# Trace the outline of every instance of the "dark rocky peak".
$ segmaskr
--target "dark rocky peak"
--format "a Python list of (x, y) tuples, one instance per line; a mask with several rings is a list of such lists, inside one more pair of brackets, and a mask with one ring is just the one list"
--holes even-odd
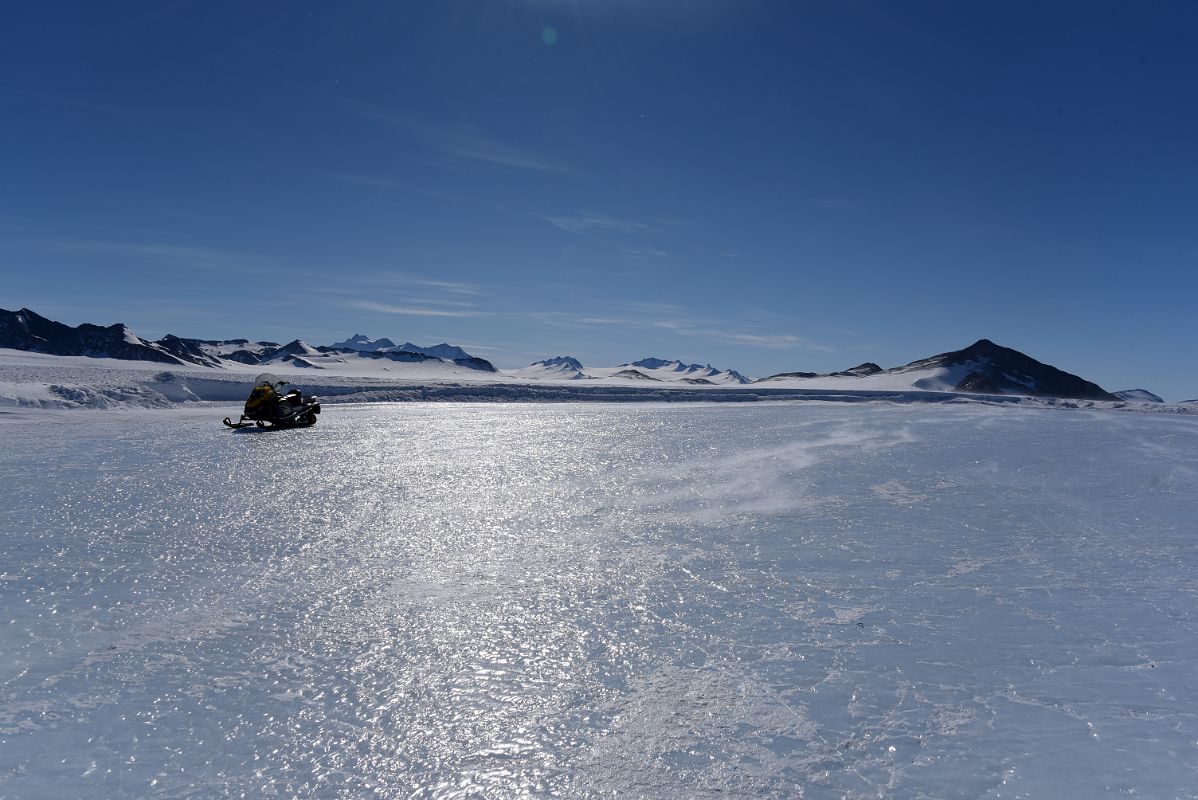
[(569, 356), (559, 356), (536, 362), (529, 366), (559, 367), (566, 367), (580, 372), (583, 368), (581, 362), (574, 358)]
[(1002, 390), (997, 385), (984, 375), (975, 372), (971, 372), (954, 387), (956, 391), (968, 393), (989, 394), (1002, 394)]
[(1003, 393), (1045, 397), (1097, 400), (1114, 400), (1119, 399), (1095, 384), (1039, 361), (1016, 350), (999, 345), (987, 339), (981, 339), (964, 349), (940, 354), (888, 371), (905, 372), (940, 367), (964, 367), (970, 370), (955, 387), (956, 391), (979, 393)]
[(991, 354), (1002, 351), (1018, 352), (999, 345), (988, 339), (984, 338), (978, 340), (974, 343), (958, 352), (969, 355), (984, 355)]
[(844, 371), (849, 374), (865, 376), (877, 373), (882, 371), (881, 367), (875, 363), (871, 362), (866, 362), (850, 369)]
[[(26, 308), (15, 311), (0, 309), (0, 341), (15, 342), (23, 339), (33, 343), (62, 337), (74, 330), (63, 324), (49, 320)], [(4, 344), (3, 346), (18, 349), (30, 349), (14, 344)]]
[(385, 337), (375, 340), (368, 337), (362, 334), (356, 333), (345, 341), (339, 342), (335, 342), (330, 346), (333, 348), (372, 352), (380, 350), (393, 348), (396, 346), (393, 341)]
[(452, 359), (453, 363), (466, 368), (487, 372), (497, 372), (498, 370), (488, 360), (472, 356), (468, 356), (464, 358), (458, 358)]
[(758, 382), (773, 380), (779, 380), (789, 378), (799, 378), (803, 379), (821, 377), (820, 373), (797, 371), (799, 372), (791, 372), (779, 373), (758, 379)]
[(152, 345), (171, 354), (184, 361), (200, 365), (212, 367), (219, 367), (223, 366), (220, 361), (205, 351), (202, 346), (212, 343), (201, 340), (180, 338), (171, 334), (166, 335)]
[(830, 374), (836, 376), (862, 377), (878, 373), (883, 371), (881, 367), (874, 363), (870, 362), (866, 362), (862, 364), (844, 371), (832, 373)]
[(0, 309), (0, 347), (55, 355), (97, 357), (179, 364), (187, 362), (136, 337), (124, 324), (118, 323), (106, 327), (87, 323), (74, 327), (45, 318), (26, 308), (22, 308), (15, 312)]
[(676, 360), (670, 360), (653, 357), (649, 357), (633, 362), (622, 366), (637, 367), (641, 367), (647, 369), (657, 369), (671, 365), (677, 365), (681, 368), (681, 362)]
[(612, 377), (618, 377), (631, 378), (640, 380), (659, 381), (661, 380), (634, 369), (623, 369), (613, 374)]
[(301, 340), (296, 339), (283, 345), (277, 349), (273, 355), (276, 356), (281, 354), (302, 356), (315, 354), (320, 352)]

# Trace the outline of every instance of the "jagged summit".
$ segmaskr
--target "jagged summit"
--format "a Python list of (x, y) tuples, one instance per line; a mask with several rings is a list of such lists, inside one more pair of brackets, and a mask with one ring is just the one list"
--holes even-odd
[(335, 348), (355, 350), (365, 352), (374, 352), (380, 350), (392, 348), (396, 346), (393, 341), (385, 337), (376, 340), (359, 333), (356, 333), (345, 341), (333, 343), (331, 347)]
[[(637, 368), (655, 373), (654, 377), (667, 380), (682, 379), (709, 379), (713, 383), (750, 383), (751, 381), (735, 370), (720, 370), (709, 364), (686, 363), (680, 360), (673, 360), (651, 357), (620, 365), (634, 372)], [(677, 377), (670, 377), (669, 373), (677, 373)], [(613, 373), (614, 378), (622, 373)]]
[[(299, 339), (281, 345), (274, 342), (252, 342), (246, 339), (208, 340), (185, 338), (169, 334), (157, 341), (142, 340), (122, 322), (105, 327), (85, 323), (74, 328), (42, 317), (29, 309), (23, 308), (14, 312), (0, 309), (0, 347), (52, 355), (73, 356), (156, 362), (175, 365), (192, 365), (213, 368), (228, 368), (237, 364), (256, 365), (270, 363), (319, 369), (346, 364), (346, 355), (368, 357), (401, 355), (389, 339), (372, 340), (359, 333), (331, 347), (315, 347)], [(484, 359), (473, 357), (460, 348), (444, 344), (422, 349), (407, 343), (408, 358), (391, 358), (398, 361), (424, 360), (442, 362), (477, 371), (496, 372), (494, 366)]]
[(669, 367), (677, 371), (687, 371), (693, 369), (701, 369), (701, 365), (686, 365), (679, 360), (664, 359), (652, 357), (648, 357), (640, 360), (621, 365), (627, 367), (642, 367), (648, 369), (660, 369), (665, 367)]
[(496, 371), (493, 365), (484, 359), (473, 356), (460, 347), (444, 343), (427, 347), (408, 342), (398, 346), (388, 338), (372, 339), (362, 334), (356, 333), (345, 341), (336, 343), (325, 349), (340, 350), (354, 350), (373, 357), (384, 356), (396, 361), (407, 362), (419, 362), (423, 359), (438, 359), (472, 369), (484, 371)]
[(668, 369), (679, 372), (707, 372), (718, 375), (719, 371), (709, 364), (703, 365), (695, 363), (688, 364), (679, 360), (664, 359), (652, 357), (648, 357), (640, 360), (621, 365), (625, 367), (637, 367), (652, 370)]
[(570, 356), (556, 356), (556, 357), (545, 359), (541, 361), (535, 362), (529, 366), (535, 367), (538, 366), (549, 368), (558, 367), (564, 367), (576, 371), (582, 371), (583, 367), (582, 363), (578, 360)]
[(443, 359), (454, 360), (475, 358), (459, 347), (443, 343), (427, 347), (419, 346), (408, 342), (393, 349), (409, 352), (415, 352)]
[(583, 371), (583, 366), (580, 361), (570, 356), (558, 356), (531, 363), (526, 367), (513, 370), (511, 374), (523, 378), (557, 380), (579, 380), (588, 377)]
[(79, 356), (145, 361), (173, 364), (187, 363), (163, 348), (140, 339), (124, 324), (118, 323), (105, 327), (87, 323), (73, 327), (45, 318), (25, 307), (14, 312), (0, 309), (0, 347), (54, 355)]

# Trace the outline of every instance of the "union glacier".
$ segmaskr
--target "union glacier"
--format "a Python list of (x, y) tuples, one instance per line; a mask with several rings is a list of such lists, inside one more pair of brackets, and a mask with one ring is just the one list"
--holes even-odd
[(1185, 416), (988, 406), (807, 403), (661, 405), (416, 403), (329, 407), (316, 428), (282, 433), (228, 432), (211, 409), (131, 413), (76, 412), (1, 422), (0, 486), (0, 798), (119, 797), (763, 797), (1194, 797), (1198, 791), (1198, 522), (1198, 420)]

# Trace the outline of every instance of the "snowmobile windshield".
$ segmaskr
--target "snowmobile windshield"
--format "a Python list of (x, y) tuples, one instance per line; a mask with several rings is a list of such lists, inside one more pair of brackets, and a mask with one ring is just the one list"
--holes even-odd
[(259, 386), (264, 384), (268, 384), (273, 386), (282, 383), (282, 379), (271, 373), (263, 373), (254, 378), (254, 385)]

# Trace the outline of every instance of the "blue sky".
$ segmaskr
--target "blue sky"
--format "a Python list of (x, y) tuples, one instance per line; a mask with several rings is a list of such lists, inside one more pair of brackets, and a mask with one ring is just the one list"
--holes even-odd
[(889, 367), (987, 337), (1114, 389), (1144, 386), (1174, 401), (1198, 396), (1198, 6), (1192, 3), (858, 2), (825, 3), (638, 0), (447, 1), (423, 3), (210, 2), (38, 3), (9, 8), (0, 37), (0, 271), (0, 308), (28, 307), (66, 323), (126, 321), (142, 336), (244, 337), (328, 343), (357, 332), (426, 344), (448, 340), (506, 367), (564, 353), (603, 366), (654, 354), (754, 373), (838, 370), (869, 359)]

